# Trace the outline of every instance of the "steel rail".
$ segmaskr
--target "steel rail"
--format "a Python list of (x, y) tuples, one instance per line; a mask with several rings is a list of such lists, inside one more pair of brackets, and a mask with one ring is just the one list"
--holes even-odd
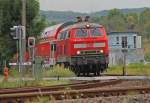
[(75, 84), (77, 83), (65, 85), (56, 86), (46, 87), (38, 87), (22, 88), (18, 88), (8, 89), (0, 90), (0, 95), (3, 94), (10, 94), (19, 93), (30, 92), (34, 92), (43, 91), (41, 92), (48, 91), (53, 91), (64, 90), (68, 88), (69, 89), (73, 89), (71, 90), (76, 89), (74, 90), (80, 89), (84, 89), (93, 88), (106, 86), (111, 85), (117, 84), (122, 82), (122, 80), (110, 80), (106, 81), (95, 81), (83, 82), (79, 83)]
[(42, 91), (37, 92), (23, 93), (7, 94), (0, 95), (0, 99), (9, 99), (7, 98), (11, 99), (24, 98), (39, 97), (40, 95), (40, 97), (45, 96), (51, 96), (57, 100), (66, 99), (68, 99), (68, 95), (69, 96), (74, 99), (75, 99), (77, 95), (78, 96), (81, 98), (92, 97), (105, 96), (103, 97), (110, 96), (117, 96), (126, 95), (134, 93), (135, 94), (141, 94), (150, 93), (150, 86), (145, 87), (141, 87), (138, 86), (134, 87), (127, 87), (119, 88), (121, 87), (117, 88), (94, 88), (78, 90), (70, 90), (54, 91), (46, 91), (42, 92)]

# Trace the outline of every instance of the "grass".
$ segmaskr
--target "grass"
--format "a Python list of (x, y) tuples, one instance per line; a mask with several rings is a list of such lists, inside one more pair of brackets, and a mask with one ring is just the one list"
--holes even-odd
[[(56, 65), (58, 66), (55, 66), (52, 68), (43, 69), (42, 67), (41, 72), (43, 72), (39, 74), (39, 73), (35, 76), (37, 76), (41, 79), (37, 79), (33, 81), (34, 80), (30, 81), (32, 80), (28, 81), (20, 81), (18, 80), (19, 76), (19, 74), (18, 69), (10, 69), (9, 72), (9, 78), (13, 78), (11, 79), (14, 81), (4, 81), (3, 78), (4, 78), (3, 75), (0, 81), (0, 88), (8, 88), (21, 87), (36, 86), (50, 86), (55, 85), (66, 84), (70, 82), (70, 81), (65, 80), (61, 80), (61, 78), (58, 82), (58, 80), (53, 80), (47, 81), (42, 80), (42, 76), (39, 75), (43, 75), (45, 77), (68, 77), (75, 76), (75, 74), (71, 71), (70, 70), (65, 68), (62, 66)], [(24, 78), (25, 77), (32, 78), (31, 75), (28, 74), (32, 74), (31, 72), (29, 73), (30, 72), (25, 72)], [(18, 79), (16, 81), (14, 80), (13, 79), (14, 78)]]
[[(41, 68), (41, 70), (36, 72), (41, 72), (36, 74), (40, 77), (42, 77), (42, 76), (39, 75), (43, 75), (43, 77), (56, 77), (60, 76), (58, 77), (71, 77), (75, 76), (74, 72), (72, 72), (69, 68), (65, 68), (62, 66), (56, 65), (56, 66), (48, 68)], [(9, 77), (16, 78), (20, 77), (19, 76), (19, 74), (18, 69), (13, 68), (9, 70)], [(32, 77), (32, 73), (31, 72), (33, 71), (30, 70), (29, 72), (29, 67), (28, 70), (27, 68), (25, 72), (24, 70), (24, 77)]]
[(43, 76), (50, 77), (59, 77), (57, 76), (62, 77), (72, 77), (76, 75), (68, 68), (65, 68), (62, 66), (57, 65), (52, 68), (46, 69), (43, 74), (45, 75)]
[[(150, 64), (146, 64), (146, 65), (139, 63), (135, 63), (137, 64), (130, 64), (127, 66), (126, 67), (126, 74), (129, 75), (141, 75), (150, 76)], [(123, 68), (122, 70), (123, 66), (119, 65), (121, 66), (117, 66), (109, 67), (108, 70), (104, 73), (109, 74), (122, 74)]]
[(145, 57), (144, 55), (146, 61), (150, 61), (150, 40), (144, 40), (143, 45), (144, 49), (144, 53)]
[(150, 54), (150, 40), (144, 40), (143, 44), (144, 50), (144, 54)]
[(71, 82), (67, 80), (62, 80), (56, 81), (58, 80), (53, 80), (45, 81), (47, 80), (43, 80), (41, 81), (4, 81), (0, 82), (0, 88), (10, 88), (23, 87), (27, 87), (40, 86), (38, 87), (43, 86), (52, 86), (56, 85), (67, 84)]

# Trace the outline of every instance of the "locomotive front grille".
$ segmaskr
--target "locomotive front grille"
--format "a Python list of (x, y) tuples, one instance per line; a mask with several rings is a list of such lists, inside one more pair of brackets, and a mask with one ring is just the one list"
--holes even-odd
[(81, 54), (99, 54), (101, 52), (99, 51), (95, 51), (97, 50), (93, 51), (81, 51)]

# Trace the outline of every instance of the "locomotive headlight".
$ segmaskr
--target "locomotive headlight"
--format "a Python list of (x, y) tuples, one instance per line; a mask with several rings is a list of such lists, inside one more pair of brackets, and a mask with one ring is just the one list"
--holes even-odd
[(102, 50), (100, 50), (100, 53), (104, 53), (104, 51)]
[(87, 23), (86, 28), (89, 29), (90, 27), (89, 23), (88, 25)]
[(77, 50), (77, 54), (80, 54), (82, 52), (78, 51)]

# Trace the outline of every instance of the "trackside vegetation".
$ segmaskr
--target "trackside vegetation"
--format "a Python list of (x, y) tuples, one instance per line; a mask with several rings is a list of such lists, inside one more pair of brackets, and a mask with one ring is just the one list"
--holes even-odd
[[(139, 75), (150, 76), (150, 64), (134, 63), (136, 64), (130, 64), (126, 66), (126, 74), (129, 75)], [(122, 75), (123, 71), (122, 67), (123, 69), (123, 65), (116, 65), (118, 66), (113, 66), (108, 68), (106, 72), (105, 70), (105, 74), (111, 74), (109, 75), (113, 74)]]
[(10, 80), (12, 81), (4, 81), (0, 82), (0, 88), (10, 88), (25, 87), (32, 87), (36, 86), (34, 87), (40, 86), (38, 87), (47, 86), (52, 86), (66, 84), (70, 83), (70, 81), (64, 80), (58, 80), (60, 81), (54, 80), (46, 80), (48, 81), (44, 80), (38, 81), (32, 80), (28, 80), (24, 81), (26, 80), (22, 81), (18, 80), (17, 81), (13, 80), (14, 81)]
[(45, 77), (49, 78), (47, 77), (56, 77), (59, 79), (53, 80), (43, 80), (42, 78), (38, 80), (32, 80), (33, 79), (31, 73), (32, 75), (31, 71), (26, 73), (29, 73), (24, 75), (26, 76), (23, 77), (30, 79), (32, 79), (30, 80), (24, 80), (20, 81), (19, 78), (19, 74), (18, 69), (10, 69), (9, 72), (9, 79), (8, 81), (4, 81), (3, 78), (3, 76), (1, 76), (0, 84), (0, 88), (8, 88), (23, 87), (38, 86), (49, 86), (58, 85), (72, 83), (68, 80), (63, 80), (59, 77), (71, 77), (76, 75), (72, 72), (72, 71), (68, 69), (63, 67), (63, 66), (56, 65), (56, 66), (49, 68), (41, 68), (42, 73), (40, 73), (44, 79), (44, 77)]
[(64, 68), (64, 66), (57, 65), (51, 68), (46, 70), (47, 69), (43, 70), (45, 71), (43, 72), (45, 77), (72, 77), (76, 75), (68, 68)]

